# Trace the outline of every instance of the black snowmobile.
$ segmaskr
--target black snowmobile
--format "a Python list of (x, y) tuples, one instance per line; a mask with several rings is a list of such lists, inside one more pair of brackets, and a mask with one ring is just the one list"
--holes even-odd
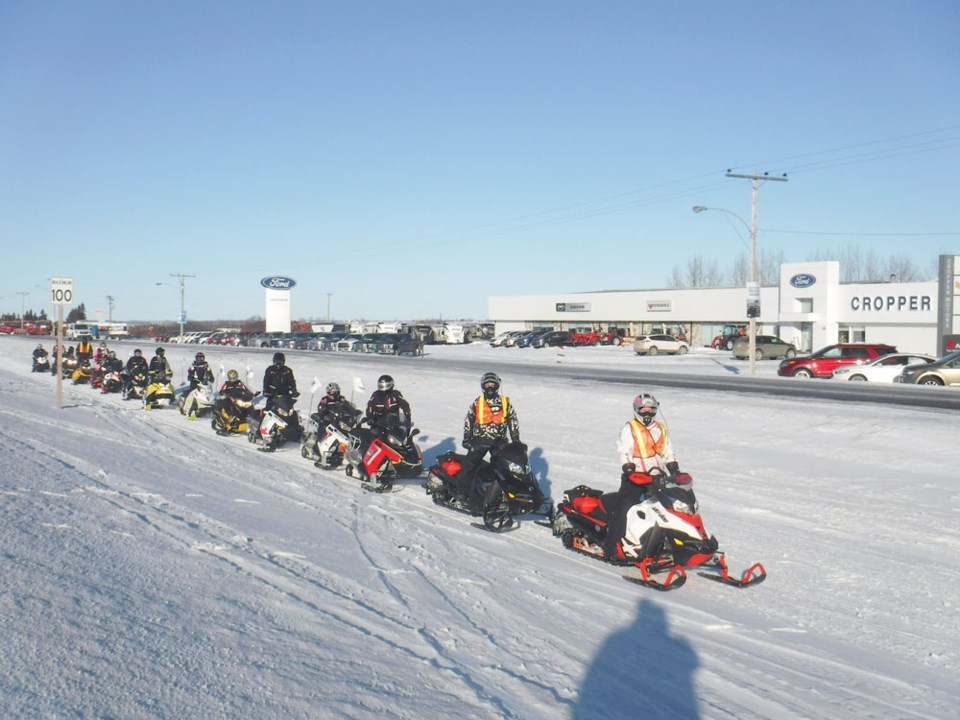
[(530, 468), (526, 445), (522, 443), (506, 443), (493, 448), (490, 461), (482, 460), (472, 469), (466, 455), (450, 452), (441, 455), (428, 472), (425, 488), (436, 504), (483, 518), (483, 528), (499, 533), (515, 527), (514, 516), (533, 514), (550, 515), (553, 503), (542, 492)]

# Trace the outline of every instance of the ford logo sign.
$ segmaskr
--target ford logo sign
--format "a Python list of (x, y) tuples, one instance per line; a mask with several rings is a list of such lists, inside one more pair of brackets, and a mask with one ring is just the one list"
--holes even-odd
[(296, 282), (291, 278), (280, 276), (271, 276), (261, 279), (260, 284), (267, 289), (280, 290), (289, 290), (295, 286)]
[(816, 279), (813, 275), (807, 274), (797, 274), (790, 278), (790, 283), (793, 287), (802, 289), (803, 288), (807, 288), (816, 283)]

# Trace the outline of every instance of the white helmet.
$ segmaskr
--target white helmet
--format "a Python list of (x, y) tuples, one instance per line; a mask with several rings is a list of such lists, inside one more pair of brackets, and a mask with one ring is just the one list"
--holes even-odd
[(658, 411), (659, 404), (655, 397), (646, 393), (642, 393), (635, 398), (633, 402), (633, 409), (635, 417), (642, 423), (647, 426), (652, 423)]

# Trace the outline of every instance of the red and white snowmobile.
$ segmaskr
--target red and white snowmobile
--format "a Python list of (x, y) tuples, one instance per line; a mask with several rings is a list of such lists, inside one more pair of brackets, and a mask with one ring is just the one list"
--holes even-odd
[(352, 434), (357, 425), (359, 411), (351, 407), (341, 407), (325, 416), (315, 413), (311, 414), (305, 427), (305, 435), (301, 445), (301, 453), (303, 457), (314, 461), (315, 466), (322, 469), (334, 469), (341, 465), (348, 449), (354, 444), (359, 442), (359, 438)]
[(623, 576), (626, 580), (659, 590), (670, 590), (682, 586), (686, 580), (686, 568), (697, 568), (701, 576), (740, 588), (758, 584), (766, 578), (766, 571), (760, 563), (754, 563), (738, 577), (730, 573), (723, 552), (719, 551), (716, 538), (706, 534), (692, 487), (692, 477), (688, 474), (667, 475), (656, 473), (642, 476), (650, 487), (643, 499), (628, 510), (625, 535), (621, 543), (624, 558), (606, 558), (603, 548), (609, 518), (615, 510), (618, 493), (606, 493), (582, 485), (565, 492), (554, 519), (553, 533), (562, 539), (565, 547), (617, 565), (634, 565), (640, 572), (639, 576)]
[(366, 419), (351, 433), (352, 438), (344, 457), (345, 471), (348, 476), (359, 478), (364, 488), (378, 492), (391, 492), (396, 479), (419, 477), (423, 472), (422, 453), (414, 438), (420, 431), (415, 428), (407, 428), (392, 414), (373, 423)]

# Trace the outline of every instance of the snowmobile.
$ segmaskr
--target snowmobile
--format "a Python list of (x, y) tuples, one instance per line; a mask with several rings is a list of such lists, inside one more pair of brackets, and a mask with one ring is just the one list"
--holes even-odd
[(312, 413), (305, 429), (305, 436), (301, 446), (302, 457), (313, 460), (316, 467), (323, 469), (334, 469), (342, 464), (346, 451), (353, 444), (359, 442), (359, 438), (352, 434), (357, 425), (359, 411), (347, 406), (341, 406), (327, 415), (328, 422), (324, 423), (319, 413)]
[(176, 400), (175, 393), (169, 378), (156, 378), (147, 385), (143, 392), (142, 399), (144, 409), (150, 410), (169, 406), (175, 403)]
[(61, 374), (64, 380), (72, 378), (73, 374), (78, 367), (79, 364), (77, 360), (74, 356), (65, 354), (61, 363)]
[(345, 472), (348, 476), (359, 478), (363, 486), (376, 492), (390, 492), (396, 479), (418, 477), (423, 473), (422, 454), (414, 439), (420, 431), (415, 428), (407, 428), (394, 414), (373, 420), (366, 418), (351, 432), (352, 438), (344, 453)]
[(103, 394), (120, 391), (123, 383), (120, 371), (114, 370), (104, 374), (101, 384), (101, 391)]
[(550, 515), (553, 503), (542, 492), (529, 464), (526, 444), (520, 443), (504, 443), (492, 449), (490, 461), (481, 460), (475, 468), (470, 468), (467, 456), (452, 452), (441, 454), (428, 472), (425, 489), (436, 504), (483, 518), (483, 528), (499, 533), (515, 527), (514, 516), (530, 514)]
[(211, 426), (218, 435), (244, 434), (248, 432), (247, 416), (252, 404), (253, 394), (248, 391), (239, 396), (232, 394), (219, 396), (215, 403), (211, 422)]
[(50, 372), (51, 368), (49, 357), (46, 355), (42, 355), (33, 358), (32, 368), (32, 372)]
[(603, 548), (608, 519), (616, 511), (617, 493), (607, 493), (582, 485), (565, 492), (553, 521), (553, 535), (560, 537), (566, 548), (618, 565), (635, 565), (641, 576), (624, 576), (626, 580), (659, 590), (670, 590), (682, 586), (686, 580), (686, 568), (697, 568), (701, 576), (737, 587), (745, 587), (761, 583), (767, 575), (761, 563), (755, 563), (738, 577), (731, 574), (715, 537), (707, 535), (699, 512), (690, 474), (684, 473), (671, 475), (655, 472), (648, 474), (639, 473), (637, 480), (646, 481), (649, 486), (644, 498), (629, 510), (624, 538), (620, 542), (624, 558), (606, 558)]
[(124, 381), (121, 396), (123, 400), (137, 399), (142, 400), (148, 384), (147, 375), (141, 371), (137, 371), (131, 376), (125, 372), (121, 373), (121, 377)]
[(202, 384), (192, 388), (188, 383), (176, 389), (177, 403), (180, 413), (193, 419), (200, 417), (212, 412), (214, 391), (211, 384)]
[(262, 443), (259, 449), (265, 452), (272, 452), (287, 441), (296, 442), (301, 439), (302, 431), (298, 416), (294, 406), (294, 399), (286, 396), (276, 396), (270, 404), (270, 398), (260, 395), (255, 398), (247, 417), (247, 428), (248, 440), (252, 443)]
[(88, 361), (84, 361), (76, 365), (71, 375), (71, 380), (74, 385), (81, 384), (89, 384), (91, 381), (92, 371)]

